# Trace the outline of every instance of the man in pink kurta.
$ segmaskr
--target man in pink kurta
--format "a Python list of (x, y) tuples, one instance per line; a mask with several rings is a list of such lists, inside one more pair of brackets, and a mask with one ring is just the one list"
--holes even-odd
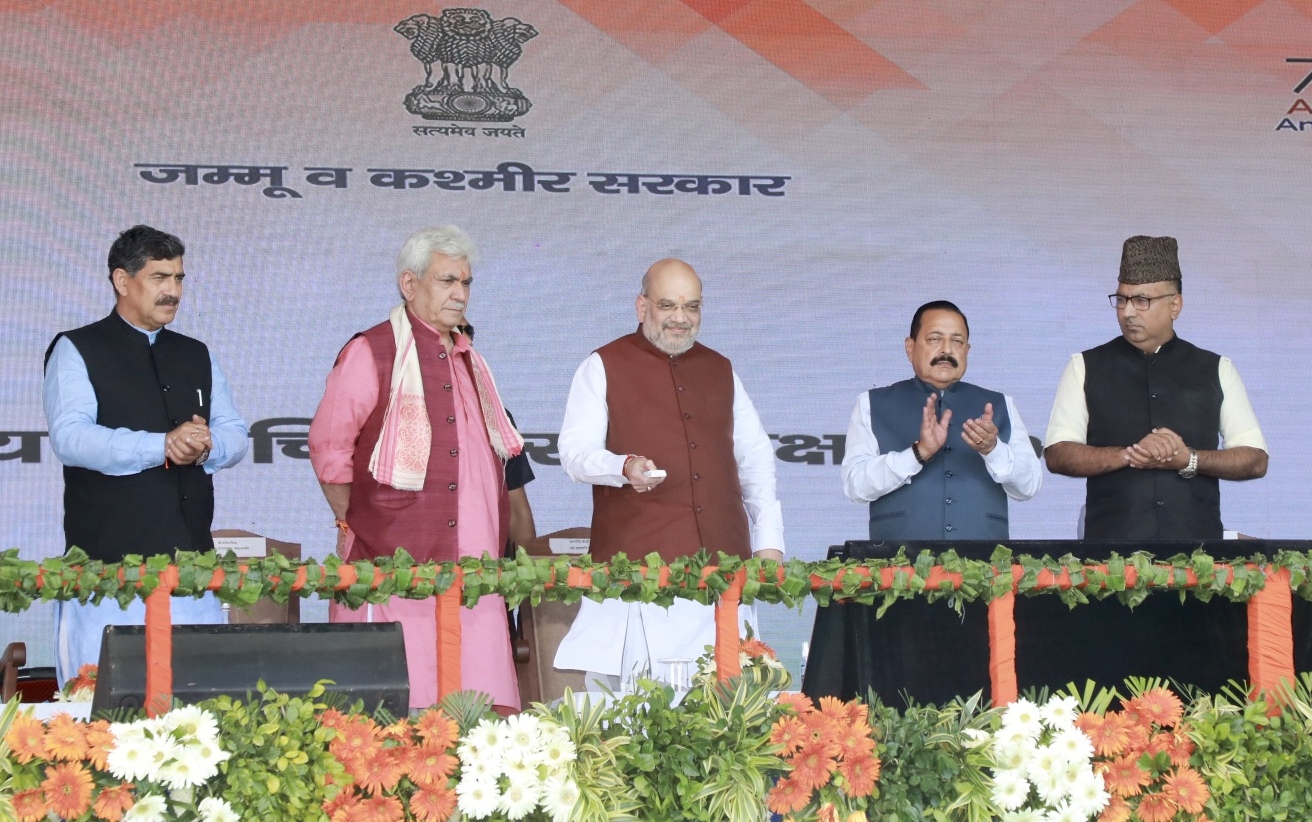
[[(419, 561), (450, 561), (462, 556), (499, 555), (508, 530), (508, 506), (501, 452), (518, 449), (487, 368), (459, 327), (468, 300), (473, 246), (461, 230), (446, 226), (415, 233), (402, 250), (398, 283), (405, 301), (387, 321), (355, 336), (340, 353), (311, 426), (309, 438), (311, 461), (340, 527), (338, 554), (352, 560), (389, 556), (401, 546)], [(474, 609), (461, 609), (462, 688), (488, 692), (497, 706), (517, 710), (519, 699), (503, 599), (484, 596)], [(402, 622), (409, 671), (411, 708), (429, 707), (437, 700), (435, 601), (392, 598), (388, 603), (351, 610), (334, 604), (330, 609), (331, 622)]]

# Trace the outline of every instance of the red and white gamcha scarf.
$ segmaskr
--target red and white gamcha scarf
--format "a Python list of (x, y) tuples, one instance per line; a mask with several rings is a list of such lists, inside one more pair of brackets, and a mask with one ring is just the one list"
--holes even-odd
[[(403, 303), (392, 310), (390, 316), (396, 351), (392, 372), (391, 386), (381, 432), (370, 459), (370, 472), (377, 482), (402, 490), (422, 491), (431, 445), (432, 435), (413, 330)], [(524, 441), (507, 417), (490, 370), (484, 359), (469, 345), (468, 350), (480, 406), (492, 448), (503, 461), (521, 453)]]

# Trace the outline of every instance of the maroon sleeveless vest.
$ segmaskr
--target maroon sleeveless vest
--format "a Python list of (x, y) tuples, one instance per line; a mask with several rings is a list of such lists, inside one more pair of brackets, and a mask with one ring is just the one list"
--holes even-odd
[(746, 558), (750, 556), (750, 535), (733, 449), (733, 413), (734, 385), (730, 360), (700, 344), (673, 358), (653, 346), (639, 331), (598, 348), (607, 376), (608, 431), (606, 448), (614, 453), (646, 455), (669, 474), (651, 493), (637, 494), (629, 484), (618, 488), (594, 484), (591, 553), (596, 560), (607, 560), (621, 552), (634, 560), (656, 551), (667, 561), (692, 554), (702, 547)]

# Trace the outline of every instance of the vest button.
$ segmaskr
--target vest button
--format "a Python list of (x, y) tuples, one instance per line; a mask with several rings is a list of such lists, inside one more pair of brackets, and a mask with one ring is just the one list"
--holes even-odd
[(458, 448), (454, 448), (450, 450), (450, 455), (454, 457), (458, 456), (459, 450), (458, 452)]
[(178, 421), (175, 419), (171, 419), (170, 422), (171, 426), (175, 427), (179, 425)]
[(699, 505), (699, 506), (694, 507), (696, 508), (694, 509), (696, 513), (701, 513), (703, 509), (703, 507)]
[(182, 496), (181, 494), (181, 500), (185, 502), (187, 499), (187, 495), (183, 494)]
[(1161, 500), (1157, 500), (1155, 504), (1159, 507), (1163, 507), (1165, 506), (1165, 502)]
[(163, 392), (168, 392), (170, 388), (168, 385), (164, 385), (160, 387)]
[(448, 487), (450, 491), (456, 491), (457, 489), (457, 483), (450, 483)]
[(444, 352), (440, 352), (438, 356), (439, 359), (443, 359), (443, 360), (447, 358), (447, 354)]
[(451, 424), (455, 423), (456, 419), (454, 416), (447, 416), (446, 421), (450, 424)]
[(692, 476), (692, 480), (696, 481), (700, 479), (700, 477), (699, 473), (694, 473)]
[(946, 471), (945, 474), (945, 478), (949, 478), (953, 477), (953, 472), (951, 471)]
[(448, 527), (456, 527), (457, 523), (455, 519), (447, 521)]
[(682, 385), (678, 385), (677, 387), (677, 391), (682, 392), (684, 391), (684, 386)]
[(693, 416), (689, 413), (684, 413), (682, 417), (686, 420), (690, 420)]
[(1158, 398), (1158, 394), (1154, 393), (1153, 392), (1150, 396), (1151, 399), (1156, 399)]
[(945, 454), (946, 453), (951, 453), (952, 451), (952, 446), (949, 445), (944, 447)]
[(954, 530), (954, 526), (949, 524), (945, 526), (945, 531), (946, 531), (950, 532)]
[(697, 445), (694, 441), (689, 443), (689, 448), (693, 450), (697, 449)]
[(951, 498), (946, 498), (944, 503), (949, 505), (953, 503), (953, 499)]
[(452, 387), (450, 383), (445, 383), (443, 386), (443, 390), (449, 392), (451, 391)]

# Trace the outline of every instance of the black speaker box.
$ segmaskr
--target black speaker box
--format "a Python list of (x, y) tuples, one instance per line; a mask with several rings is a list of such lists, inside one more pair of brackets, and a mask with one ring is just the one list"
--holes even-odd
[[(187, 705), (223, 694), (244, 699), (262, 679), (273, 691), (302, 696), (319, 680), (333, 680), (327, 691), (344, 694), (351, 703), (360, 698), (369, 712), (381, 705), (395, 716), (405, 716), (409, 710), (408, 672), (400, 623), (316, 623), (293, 625), (181, 625), (172, 627), (173, 697)], [(104, 631), (92, 711), (144, 707), (146, 670), (144, 626), (107, 626)]]

